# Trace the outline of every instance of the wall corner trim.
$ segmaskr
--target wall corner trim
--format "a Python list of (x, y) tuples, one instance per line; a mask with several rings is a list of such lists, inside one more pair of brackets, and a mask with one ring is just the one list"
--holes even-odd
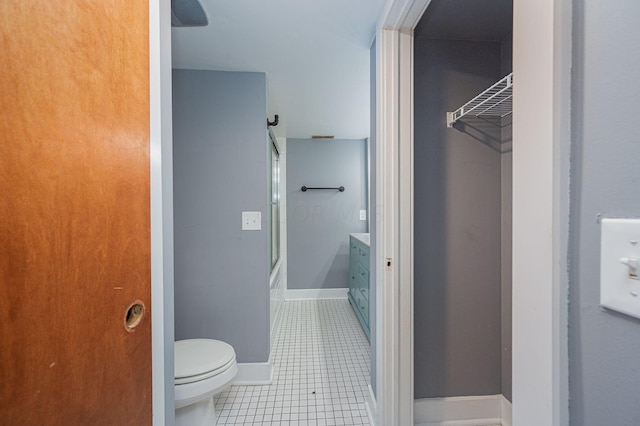
[(506, 400), (502, 394), (488, 395), (418, 399), (414, 401), (415, 425), (422, 426), (494, 426), (498, 425), (511, 426), (511, 403)]
[(289, 289), (285, 290), (285, 301), (298, 300), (308, 300), (331, 299), (347, 299), (348, 288), (330, 288), (328, 289)]

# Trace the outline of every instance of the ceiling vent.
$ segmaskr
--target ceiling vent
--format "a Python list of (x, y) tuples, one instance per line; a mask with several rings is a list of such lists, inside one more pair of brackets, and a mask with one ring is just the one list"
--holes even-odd
[(171, 0), (172, 22), (172, 27), (191, 27), (208, 26), (208, 20), (207, 15), (199, 1), (200, 0)]

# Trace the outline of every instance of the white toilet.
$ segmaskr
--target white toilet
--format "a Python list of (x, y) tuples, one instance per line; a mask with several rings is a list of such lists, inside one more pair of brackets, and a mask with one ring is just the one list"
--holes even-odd
[(207, 339), (189, 339), (175, 342), (175, 402), (176, 426), (216, 425), (216, 418), (213, 397), (230, 386), (238, 371), (235, 352), (232, 346), (222, 341)]

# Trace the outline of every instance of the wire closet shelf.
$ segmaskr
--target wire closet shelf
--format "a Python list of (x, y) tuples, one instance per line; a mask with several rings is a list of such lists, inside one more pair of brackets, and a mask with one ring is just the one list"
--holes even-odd
[(504, 117), (512, 113), (512, 97), (513, 73), (510, 73), (499, 81), (453, 112), (447, 112), (447, 127), (451, 128), (455, 122), (466, 116), (483, 117)]

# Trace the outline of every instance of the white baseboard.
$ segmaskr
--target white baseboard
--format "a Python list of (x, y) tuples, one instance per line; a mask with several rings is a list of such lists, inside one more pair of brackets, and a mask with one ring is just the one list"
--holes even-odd
[(296, 300), (306, 300), (329, 299), (347, 299), (348, 288), (331, 288), (329, 289), (289, 289), (285, 290), (285, 301)]
[(512, 403), (503, 396), (502, 397), (501, 406), (502, 422), (502, 426), (512, 426), (513, 422), (512, 421)]
[(471, 420), (462, 420), (442, 421), (422, 423), (415, 423), (416, 426), (500, 426), (500, 419), (475, 419)]
[(376, 426), (377, 404), (375, 396), (372, 389), (371, 384), (368, 384), (368, 394), (367, 398), (365, 402), (365, 406), (369, 420), (371, 426)]
[(273, 372), (270, 358), (268, 362), (260, 363), (238, 363), (238, 373), (233, 383), (235, 385), (262, 385), (271, 384), (273, 377)]
[(414, 401), (414, 421), (415, 425), (424, 426), (499, 426), (503, 421), (503, 403), (504, 397), (501, 395), (489, 395), (487, 396), (472, 396), (439, 398), (419, 399)]

